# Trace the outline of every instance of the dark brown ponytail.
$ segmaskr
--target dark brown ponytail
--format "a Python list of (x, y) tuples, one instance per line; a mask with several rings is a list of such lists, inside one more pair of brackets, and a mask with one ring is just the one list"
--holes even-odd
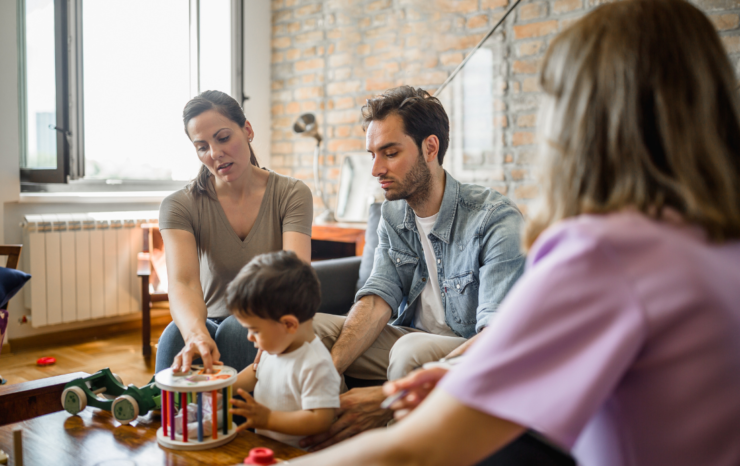
[[(215, 110), (231, 120), (243, 128), (246, 122), (246, 118), (238, 102), (229, 95), (219, 91), (205, 91), (200, 94), (189, 101), (186, 105), (183, 112), (183, 120), (186, 134), (190, 137), (187, 131), (187, 126), (190, 120), (208, 110)], [(214, 198), (210, 185), (210, 180), (211, 173), (204, 164), (200, 169), (197, 176), (193, 179), (189, 186), (190, 190), (199, 194), (204, 194)], [(250, 143), (248, 143), (251, 155), (250, 161), (254, 166), (260, 167)]]

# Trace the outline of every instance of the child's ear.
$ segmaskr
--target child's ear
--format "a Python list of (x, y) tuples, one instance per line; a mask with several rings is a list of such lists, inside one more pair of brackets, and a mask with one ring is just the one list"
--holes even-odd
[(300, 323), (297, 317), (293, 315), (285, 315), (280, 318), (280, 322), (285, 325), (286, 329), (289, 333), (294, 333), (298, 330)]

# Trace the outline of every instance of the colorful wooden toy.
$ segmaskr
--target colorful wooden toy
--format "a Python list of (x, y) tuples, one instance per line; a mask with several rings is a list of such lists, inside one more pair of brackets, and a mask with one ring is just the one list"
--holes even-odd
[(157, 441), (164, 447), (182, 450), (197, 450), (213, 448), (231, 441), (236, 435), (236, 426), (229, 411), (229, 400), (232, 396), (232, 387), (237, 377), (237, 370), (227, 366), (215, 366), (213, 373), (206, 373), (202, 366), (193, 366), (190, 371), (183, 373), (175, 373), (170, 369), (163, 370), (155, 376), (155, 383), (162, 391), (162, 427), (157, 430)]
[(88, 405), (111, 412), (116, 420), (122, 424), (127, 424), (134, 420), (140, 415), (145, 415), (151, 410), (160, 409), (161, 399), (160, 391), (154, 382), (154, 377), (146, 386), (139, 388), (133, 385), (126, 387), (118, 376), (106, 368), (88, 377), (74, 380), (66, 384), (61, 399), (63, 408), (68, 412), (74, 415), (85, 409)]

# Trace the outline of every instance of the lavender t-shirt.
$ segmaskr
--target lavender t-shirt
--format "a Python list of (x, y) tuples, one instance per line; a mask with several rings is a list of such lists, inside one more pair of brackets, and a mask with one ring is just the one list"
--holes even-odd
[(602, 216), (588, 215), (565, 221), (545, 231), (534, 245), (528, 259), (527, 270), (503, 302), (496, 319), (455, 369), (438, 386), (469, 407), (537, 430), (573, 453), (582, 465), (740, 465), (740, 241), (716, 245), (707, 242), (699, 229), (655, 221), (637, 213), (621, 213)]

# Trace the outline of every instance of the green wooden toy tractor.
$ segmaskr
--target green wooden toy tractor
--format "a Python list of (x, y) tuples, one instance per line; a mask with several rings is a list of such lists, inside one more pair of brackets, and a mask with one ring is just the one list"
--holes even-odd
[(134, 420), (140, 415), (145, 415), (151, 410), (161, 408), (161, 391), (156, 385), (153, 377), (148, 384), (140, 388), (133, 385), (124, 386), (121, 379), (107, 367), (88, 377), (77, 379), (66, 384), (61, 399), (63, 408), (68, 412), (74, 415), (85, 409), (88, 405), (111, 412), (116, 420), (122, 424), (127, 424)]

